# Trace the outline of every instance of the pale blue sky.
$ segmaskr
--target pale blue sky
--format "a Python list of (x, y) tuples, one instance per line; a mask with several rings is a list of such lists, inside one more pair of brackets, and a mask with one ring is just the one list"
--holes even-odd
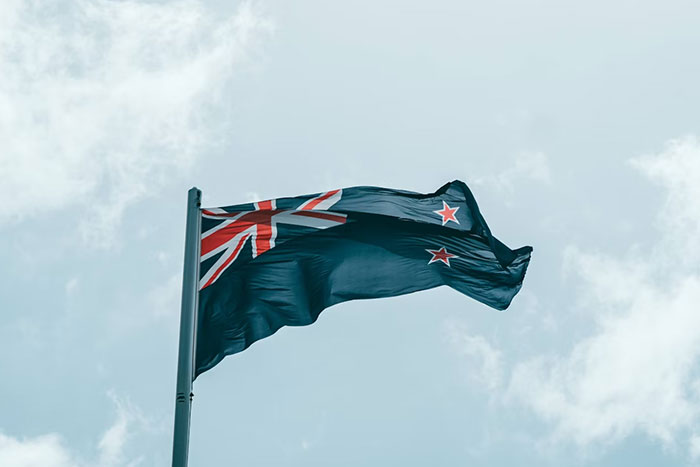
[(446, 287), (397, 298), (344, 303), (325, 311), (314, 326), (286, 329), (219, 364), (196, 381), (190, 452), (191, 466), (506, 466), (678, 466), (700, 464), (700, 243), (700, 60), (700, 6), (696, 1), (541, 2), (387, 1), (126, 2), (81, 0), (45, 5), (35, 1), (5, 0), (0, 5), (0, 274), (0, 466), (166, 466), (170, 458), (186, 189), (198, 185), (208, 207), (371, 184), (430, 193), (453, 178), (469, 183), (493, 232), (512, 248), (532, 244), (535, 253), (523, 289), (507, 312), (496, 312)]

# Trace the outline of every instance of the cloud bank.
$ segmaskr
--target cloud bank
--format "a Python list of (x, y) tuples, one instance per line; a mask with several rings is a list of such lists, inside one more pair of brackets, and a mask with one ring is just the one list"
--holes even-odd
[(273, 30), (270, 22), (258, 14), (250, 3), (245, 3), (233, 14), (223, 16), (207, 8), (204, 1), (182, 0), (164, 3), (131, 1), (75, 0), (50, 3), (27, 0), (9, 0), (0, 7), (0, 119), (0, 172), (4, 176), (0, 189), (0, 225), (71, 208), (84, 213), (79, 220), (83, 235), (93, 245), (108, 246), (126, 208), (191, 167), (195, 157), (215, 136), (214, 108), (220, 110), (230, 93), (230, 79), (237, 67), (258, 50), (261, 40)]
[(665, 204), (658, 216), (659, 238), (657, 243), (646, 248), (635, 247), (621, 257), (582, 251), (575, 247), (568, 247), (565, 256), (566, 267), (578, 277), (581, 291), (580, 303), (594, 322), (594, 333), (576, 343), (567, 356), (541, 356), (515, 365), (508, 391), (510, 399), (526, 406), (553, 426), (555, 440), (575, 443), (580, 446), (602, 445), (616, 442), (637, 432), (658, 440), (667, 448), (687, 447), (691, 456), (697, 457), (700, 452), (700, 374), (698, 370), (700, 358), (700, 244), (700, 143), (694, 137), (670, 141), (662, 153), (633, 159), (632, 165), (666, 190)]
[(97, 445), (96, 459), (89, 459), (74, 452), (67, 447), (60, 435), (53, 433), (32, 438), (17, 438), (0, 433), (0, 465), (8, 467), (98, 467), (136, 466), (145, 464), (145, 457), (141, 456), (130, 458), (125, 454), (125, 447), (132, 436), (152, 430), (150, 422), (144, 417), (139, 409), (110, 392), (109, 396), (114, 404), (116, 412), (116, 420), (102, 435)]

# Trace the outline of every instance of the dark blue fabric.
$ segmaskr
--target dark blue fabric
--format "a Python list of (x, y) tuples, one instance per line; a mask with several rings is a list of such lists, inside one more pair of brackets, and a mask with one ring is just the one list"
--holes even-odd
[[(225, 356), (242, 351), (254, 342), (272, 334), (284, 325), (301, 326), (313, 323), (325, 308), (347, 300), (396, 296), (442, 285), (447, 285), (483, 303), (500, 310), (507, 308), (521, 286), (530, 258), (531, 246), (512, 251), (492, 236), (471, 193), (463, 182), (448, 183), (435, 193), (427, 195), (372, 187), (345, 188), (341, 200), (332, 207), (332, 211), (348, 214), (348, 223), (324, 230), (307, 230), (278, 239), (274, 248), (252, 259), (249, 241), (234, 264), (214, 283), (200, 292), (197, 330), (196, 375), (213, 367)], [(460, 224), (451, 221), (444, 226), (434, 211), (443, 208), (442, 200), (460, 208), (456, 215)], [(294, 209), (311, 196), (277, 199), (277, 208)], [(427, 251), (442, 248), (454, 255), (449, 265), (439, 261), (429, 263), (433, 255)], [(230, 212), (254, 209), (251, 204), (224, 208)]]

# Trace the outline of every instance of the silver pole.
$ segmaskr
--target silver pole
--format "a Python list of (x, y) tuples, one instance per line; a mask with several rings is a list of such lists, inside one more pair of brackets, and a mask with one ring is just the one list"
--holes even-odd
[(183, 281), (177, 378), (172, 467), (187, 467), (191, 408), (193, 394), (192, 389), (194, 366), (194, 349), (198, 291), (201, 220), (200, 210), (201, 200), (201, 191), (196, 188), (191, 188), (188, 193)]

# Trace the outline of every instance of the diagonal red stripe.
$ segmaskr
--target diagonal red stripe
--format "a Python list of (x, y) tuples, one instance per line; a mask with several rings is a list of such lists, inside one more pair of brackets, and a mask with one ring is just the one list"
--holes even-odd
[(216, 280), (221, 273), (238, 255), (241, 249), (250, 235), (251, 234), (247, 234), (240, 240), (233, 252), (221, 266), (216, 271), (202, 288), (203, 289), (210, 285)]
[(303, 210), (311, 210), (313, 209), (319, 204), (323, 201), (331, 197), (339, 192), (341, 190), (334, 190), (328, 192), (317, 198), (310, 201), (306, 205), (301, 208)]
[(243, 231), (250, 227), (254, 223), (242, 221), (238, 221), (227, 226), (202, 239), (201, 246), (201, 256), (205, 255), (224, 244)]
[(227, 217), (233, 217), (239, 214), (239, 212), (227, 213), (229, 212), (221, 213), (217, 213), (210, 211), (206, 209), (202, 209), (202, 213), (209, 216), (226, 218)]

